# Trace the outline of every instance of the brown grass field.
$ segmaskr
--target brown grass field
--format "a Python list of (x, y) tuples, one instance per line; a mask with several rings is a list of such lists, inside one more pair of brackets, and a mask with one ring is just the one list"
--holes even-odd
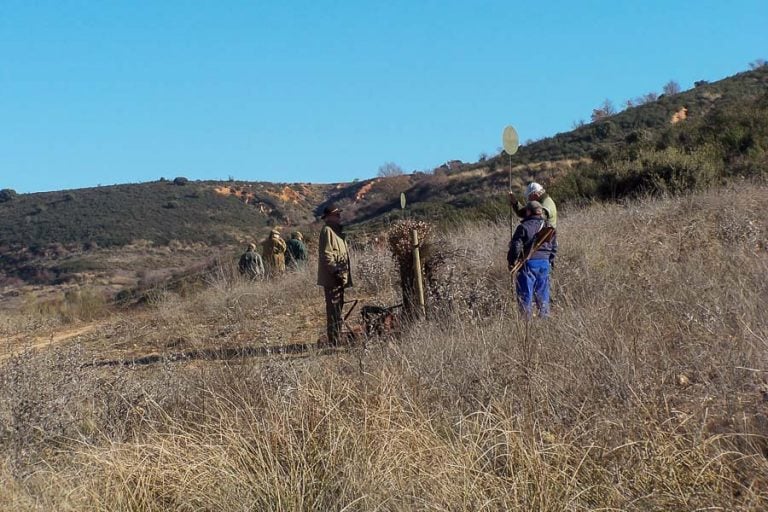
[[(324, 329), (322, 292), (314, 285), (314, 265), (269, 282), (243, 282), (228, 263), (206, 277), (204, 286), (182, 292), (157, 289), (145, 307), (119, 310), (77, 303), (65, 322), (44, 317), (55, 312), (0, 313), (0, 497), (1, 511), (525, 510), (768, 510), (768, 210), (768, 187), (746, 184), (729, 189), (618, 205), (597, 204), (563, 214), (559, 226), (560, 253), (553, 279), (553, 318), (525, 323), (517, 314), (505, 267), (509, 225), (468, 223), (434, 239), (444, 257), (431, 298), (429, 318), (396, 337), (368, 340), (364, 347), (319, 350), (309, 347)], [(352, 298), (385, 306), (399, 302), (395, 267), (385, 248), (356, 252)]]

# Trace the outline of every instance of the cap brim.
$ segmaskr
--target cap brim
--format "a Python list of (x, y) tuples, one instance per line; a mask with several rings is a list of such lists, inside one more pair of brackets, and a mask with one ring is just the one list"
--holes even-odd
[(344, 210), (340, 209), (337, 208), (329, 212), (325, 213), (320, 217), (323, 219), (324, 219), (329, 216), (335, 214), (341, 213)]

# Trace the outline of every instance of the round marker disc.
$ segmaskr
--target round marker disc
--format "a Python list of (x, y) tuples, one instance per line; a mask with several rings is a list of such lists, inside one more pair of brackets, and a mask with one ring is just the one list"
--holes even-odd
[(505, 152), (509, 155), (513, 155), (517, 152), (519, 145), (519, 140), (518, 135), (515, 129), (511, 125), (504, 128), (502, 139), (502, 144)]

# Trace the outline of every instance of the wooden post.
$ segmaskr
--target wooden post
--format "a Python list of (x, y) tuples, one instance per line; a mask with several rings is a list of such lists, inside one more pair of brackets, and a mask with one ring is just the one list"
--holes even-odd
[(413, 248), (413, 261), (415, 284), (420, 313), (423, 318), (425, 315), (425, 298), (422, 277), (418, 235), (417, 231), (414, 229), (411, 233), (411, 240)]

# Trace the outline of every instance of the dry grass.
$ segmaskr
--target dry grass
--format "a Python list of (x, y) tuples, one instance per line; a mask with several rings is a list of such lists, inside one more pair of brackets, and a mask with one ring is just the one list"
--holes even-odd
[[(553, 317), (547, 321), (522, 322), (511, 303), (504, 263), (508, 226), (471, 224), (446, 235), (441, 243), (445, 259), (430, 321), (416, 325), (398, 341), (370, 342), (368, 348), (305, 357), (161, 365), (151, 368), (76, 368), (82, 349), (21, 355), (4, 364), (0, 400), (0, 442), (6, 458), (0, 469), (3, 510), (592, 510), (764, 510), (768, 504), (768, 406), (766, 390), (768, 319), (762, 306), (768, 299), (767, 188), (750, 188), (621, 205), (596, 205), (562, 218)], [(232, 343), (261, 328), (276, 329), (263, 316), (279, 317), (286, 327), (323, 308), (311, 268), (285, 277), (279, 287), (241, 281), (225, 269), (211, 278), (205, 291), (186, 296), (163, 293), (142, 319), (158, 341), (177, 335), (191, 344)], [(391, 263), (376, 251), (356, 256), (360, 292), (390, 304), (394, 291)], [(141, 328), (127, 320), (116, 342), (135, 341)], [(322, 329), (311, 321), (287, 337)], [(281, 335), (270, 331), (263, 336), (278, 341)]]

